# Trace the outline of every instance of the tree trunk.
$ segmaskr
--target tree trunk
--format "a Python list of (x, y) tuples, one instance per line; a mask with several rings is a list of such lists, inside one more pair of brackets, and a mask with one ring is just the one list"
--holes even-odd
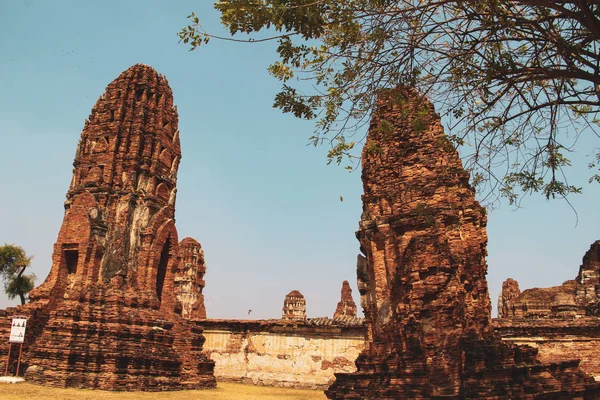
[[(18, 280), (21, 279), (21, 278), (27, 267), (27, 265), (24, 265), (18, 275), (16, 279)], [(24, 305), (25, 303), (25, 293), (21, 292), (18, 293), (21, 301), (21, 305)]]

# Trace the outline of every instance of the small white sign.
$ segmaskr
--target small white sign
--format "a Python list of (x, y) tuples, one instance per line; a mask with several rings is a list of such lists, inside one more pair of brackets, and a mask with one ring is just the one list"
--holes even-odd
[(12, 324), (10, 332), (9, 343), (23, 343), (24, 341), (26, 327), (27, 319), (23, 318), (12, 318)]

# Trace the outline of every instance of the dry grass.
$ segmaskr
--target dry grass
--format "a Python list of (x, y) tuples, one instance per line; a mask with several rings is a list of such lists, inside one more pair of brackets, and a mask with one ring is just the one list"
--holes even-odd
[(322, 391), (304, 390), (254, 386), (234, 383), (219, 383), (216, 390), (198, 390), (167, 392), (114, 392), (80, 389), (63, 389), (51, 388), (25, 383), (14, 384), (8, 383), (0, 383), (0, 399), (5, 400), (46, 399), (53, 400), (165, 400), (188, 400), (192, 399), (205, 400), (235, 400), (239, 399), (250, 400), (256, 399), (265, 400), (322, 400), (326, 399)]

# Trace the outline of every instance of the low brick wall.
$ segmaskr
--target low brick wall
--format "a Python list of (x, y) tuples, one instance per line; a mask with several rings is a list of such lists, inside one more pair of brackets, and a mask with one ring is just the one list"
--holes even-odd
[[(335, 372), (352, 372), (356, 370), (354, 362), (364, 346), (364, 331), (362, 320), (357, 318), (338, 321), (326, 318), (315, 318), (300, 322), (276, 320), (221, 320), (211, 319), (203, 321), (205, 341), (204, 349), (215, 362), (215, 375), (218, 380), (243, 382), (259, 385), (305, 388), (326, 388), (333, 381)], [(493, 327), (505, 342), (529, 345), (538, 349), (540, 361), (550, 362), (579, 359), (581, 368), (587, 373), (600, 379), (600, 318), (589, 317), (570, 320), (548, 319), (515, 320), (493, 319)]]
[(580, 366), (582, 370), (600, 380), (600, 318), (592, 317), (586, 317), (569, 320), (553, 319), (494, 319), (493, 325), (504, 341), (520, 345), (525, 344), (538, 349), (540, 361), (545, 362), (551, 362), (567, 360), (580, 359)]
[(204, 350), (215, 362), (215, 375), (217, 380), (242, 382), (260, 385), (318, 389), (328, 387), (333, 380), (335, 372), (352, 372), (356, 370), (354, 362), (364, 346), (364, 332), (362, 320), (356, 318), (344, 321), (337, 321), (326, 318), (314, 318), (301, 323), (278, 320), (203, 320), (205, 341)]

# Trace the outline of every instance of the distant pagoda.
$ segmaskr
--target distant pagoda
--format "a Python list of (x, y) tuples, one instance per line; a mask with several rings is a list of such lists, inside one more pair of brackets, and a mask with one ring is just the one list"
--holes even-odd
[(340, 302), (338, 302), (336, 309), (334, 313), (334, 319), (338, 319), (344, 317), (351, 317), (353, 318), (357, 316), (357, 307), (352, 297), (352, 289), (351, 289), (348, 281), (344, 280), (342, 285)]
[(304, 321), (306, 318), (306, 301), (303, 295), (297, 290), (294, 290), (287, 294), (284, 301), (284, 305), (282, 309), (282, 320)]

